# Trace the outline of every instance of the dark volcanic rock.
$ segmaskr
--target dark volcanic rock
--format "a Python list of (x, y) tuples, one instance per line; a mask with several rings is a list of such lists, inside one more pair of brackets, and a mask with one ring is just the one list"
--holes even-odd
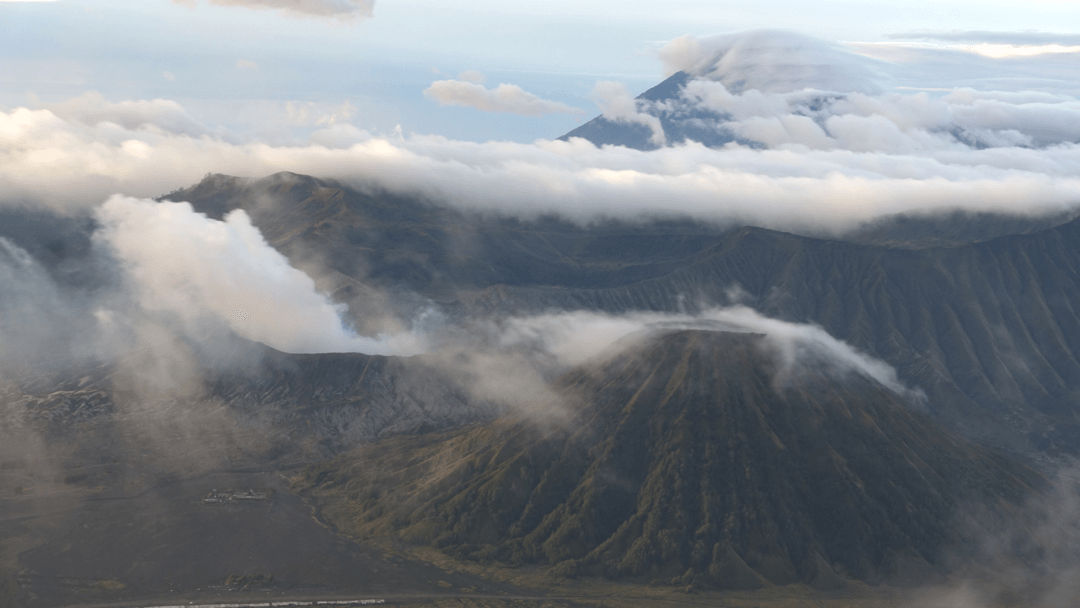
[[(695, 105), (680, 102), (682, 90), (691, 79), (690, 74), (679, 71), (640, 95), (636, 99), (642, 111), (657, 117), (664, 132), (667, 145), (693, 141), (709, 146), (718, 147), (731, 142), (757, 146), (757, 144), (741, 139), (722, 125), (720, 119), (724, 117)], [(655, 141), (651, 140), (652, 132), (650, 128), (638, 123), (616, 121), (600, 115), (565, 134), (559, 139), (583, 138), (598, 146), (609, 145), (623, 146), (643, 150), (655, 149), (659, 147)]]
[[(1032, 225), (991, 217), (896, 218), (893, 226), (875, 225), (853, 236), (856, 242), (795, 235), (757, 228), (732, 229), (688, 221), (599, 222), (585, 227), (552, 217), (528, 221), (508, 217), (479, 216), (406, 198), (352, 189), (336, 183), (282, 173), (256, 182), (214, 176), (192, 189), (172, 194), (211, 214), (245, 208), (270, 241), (301, 266), (322, 255), (324, 285), (363, 319), (371, 308), (372, 292), (414, 294), (390, 307), (405, 311), (430, 299), (447, 313), (465, 316), (518, 314), (556, 309), (590, 309), (616, 313), (635, 310), (685, 310), (727, 303), (733, 286), (741, 287), (746, 303), (775, 318), (821, 325), (832, 335), (896, 366), (903, 380), (926, 391), (934, 416), (961, 433), (1022, 451), (1078, 453), (1080, 445), (1080, 319), (1072, 303), (1080, 300), (1080, 220), (1029, 231)], [(1006, 230), (1024, 234), (987, 239)]]
[[(655, 336), (642, 347), (565, 376), (561, 386), (583, 404), (570, 423), (545, 426), (506, 420), (449, 436), (382, 442), (310, 472), (313, 489), (341, 525), (363, 535), (389, 531), (470, 559), (550, 564), (556, 573), (600, 575), (673, 584), (701, 584), (733, 588), (799, 581), (827, 587), (847, 578), (878, 580), (912, 572), (928, 573), (940, 563), (957, 506), (966, 499), (997, 507), (1019, 503), (1039, 478), (1027, 470), (949, 434), (874, 381), (858, 375), (837, 378), (809, 371), (787, 384), (777, 382), (776, 365), (759, 335), (684, 331)], [(392, 471), (397, 483), (386, 484), (386, 472)]]
[[(18, 417), (9, 424), (27, 424), (50, 437), (81, 443), (94, 443), (92, 432), (131, 432), (129, 418), (204, 417), (211, 420), (208, 409), (224, 406), (228, 419), (243, 428), (257, 429), (262, 438), (260, 445), (277, 453), (294, 454), (313, 448), (315, 457), (333, 453), (360, 443), (396, 434), (443, 430), (494, 418), (501, 410), (497, 405), (470, 397), (467, 388), (450, 373), (420, 357), (405, 358), (343, 353), (300, 355), (281, 353), (262, 345), (241, 344), (231, 365), (221, 366), (208, 359), (181, 394), (168, 391), (147, 394), (137, 391), (122, 364), (80, 368), (24, 384), (10, 383), (2, 397), (10, 406), (5, 411)], [(188, 441), (177, 427), (175, 441)]]

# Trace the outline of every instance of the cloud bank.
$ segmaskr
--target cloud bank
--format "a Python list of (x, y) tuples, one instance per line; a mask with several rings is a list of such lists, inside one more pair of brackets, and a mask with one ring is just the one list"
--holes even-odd
[(543, 99), (522, 89), (516, 85), (504, 83), (490, 89), (475, 81), (450, 79), (435, 81), (424, 91), (424, 95), (443, 105), (469, 107), (486, 112), (510, 113), (527, 116), (537, 116), (562, 113), (569, 114), (581, 114), (582, 110), (559, 102)]
[[(741, 37), (676, 40), (666, 52), (673, 65), (697, 66), (700, 74), (669, 100), (637, 101), (618, 83), (600, 83), (593, 94), (605, 115), (616, 121), (647, 125), (660, 149), (646, 152), (613, 146), (597, 147), (583, 140), (473, 143), (419, 135), (371, 135), (352, 124), (357, 115), (349, 105), (325, 119), (304, 105), (290, 105), (287, 122), (308, 124), (314, 133), (286, 145), (252, 141), (191, 125), (182, 106), (167, 100), (108, 101), (92, 94), (44, 107), (0, 110), (0, 204), (42, 204), (61, 209), (93, 207), (115, 192), (148, 198), (195, 182), (210, 171), (252, 177), (285, 170), (339, 179), (348, 183), (483, 211), (528, 216), (554, 212), (584, 223), (606, 217), (633, 219), (660, 216), (687, 216), (723, 224), (750, 224), (797, 232), (840, 234), (883, 216), (972, 210), (1023, 215), (1053, 214), (1080, 209), (1080, 100), (1068, 94), (1033, 91), (957, 88), (941, 91), (879, 90), (875, 70), (883, 64), (800, 36), (760, 32)], [(712, 148), (664, 133), (676, 119), (731, 143)], [(486, 99), (496, 90), (461, 79), (446, 82)]]
[[(232, 143), (215, 137), (174, 134), (155, 128), (126, 129), (114, 123), (87, 125), (49, 111), (21, 108), (0, 114), (0, 202), (42, 204), (58, 209), (89, 208), (116, 192), (148, 197), (199, 181), (208, 171), (259, 177), (282, 169), (334, 178), (365, 187), (373, 186), (460, 207), (527, 216), (553, 211), (582, 222), (604, 217), (689, 216), (722, 223), (749, 224), (788, 230), (842, 233), (867, 221), (897, 213), (930, 213), (965, 209), (1021, 214), (1047, 214), (1075, 208), (1080, 201), (1080, 146), (1064, 142), (1037, 149), (1023, 144), (1041, 138), (1049, 139), (1069, 130), (1068, 124), (1080, 124), (1076, 101), (1012, 99), (961, 91), (971, 102), (956, 106), (973, 114), (969, 124), (1038, 125), (1024, 132), (1007, 128), (989, 134), (1018, 142), (998, 148), (964, 144), (950, 134), (914, 127), (904, 131), (894, 120), (925, 124), (943, 104), (927, 98), (898, 99), (893, 107), (910, 111), (892, 118), (875, 109), (876, 98), (853, 98), (842, 103), (853, 111), (834, 122), (836, 129), (811, 140), (817, 123), (807, 117), (783, 112), (778, 116), (745, 115), (737, 122), (746, 134), (768, 140), (774, 150), (736, 145), (715, 149), (692, 143), (646, 152), (614, 147), (599, 148), (585, 141), (495, 142), (473, 143), (428, 136), (381, 138), (349, 128), (331, 127), (316, 134), (321, 144), (274, 146), (261, 143)], [(726, 104), (717, 90), (701, 90), (703, 103)], [(785, 120), (806, 127), (806, 133), (784, 125)]]

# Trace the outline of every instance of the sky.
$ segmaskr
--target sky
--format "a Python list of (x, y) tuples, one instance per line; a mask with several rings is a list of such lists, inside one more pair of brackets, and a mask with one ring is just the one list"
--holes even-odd
[[(599, 112), (591, 94), (598, 81), (618, 81), (636, 94), (661, 80), (665, 71), (656, 51), (669, 41), (683, 35), (703, 36), (762, 28), (788, 29), (841, 43), (943, 47), (971, 41), (914, 41), (894, 38), (914, 33), (993, 32), (1007, 42), (1041, 33), (1048, 43), (1080, 44), (1080, 9), (1067, 0), (1003, 1), (919, 0), (833, 1), (808, 4), (791, 0), (739, 1), (670, 0), (663, 3), (553, 0), (543, 1), (307, 0), (88, 0), (22, 1), (0, 0), (0, 108), (54, 103), (94, 91), (110, 101), (163, 98), (178, 102), (197, 122), (230, 135), (278, 143), (290, 140), (310, 122), (347, 122), (372, 133), (403, 131), (474, 141), (494, 139), (520, 141), (557, 137)], [(523, 101), (542, 101), (524, 113), (515, 113)], [(425, 95), (437, 80), (471, 84), (442, 85)]]
[[(582, 223), (608, 217), (682, 216), (806, 233), (839, 235), (886, 216), (969, 210), (1041, 215), (1080, 212), (1080, 12), (1072, 1), (822, 1), (812, 5), (784, 0), (751, 3), (677, 0), (660, 3), (567, 0), (439, 3), (416, 0), (0, 0), (0, 205), (43, 205), (66, 212), (92, 209), (116, 195), (148, 199), (196, 183), (210, 172), (255, 178), (288, 170), (473, 209), (526, 216), (552, 212)], [(645, 129), (654, 151), (555, 139), (600, 113), (619, 129)], [(686, 86), (664, 102), (635, 101), (635, 96), (679, 69), (692, 75)], [(666, 113), (720, 143), (668, 134), (657, 117)]]

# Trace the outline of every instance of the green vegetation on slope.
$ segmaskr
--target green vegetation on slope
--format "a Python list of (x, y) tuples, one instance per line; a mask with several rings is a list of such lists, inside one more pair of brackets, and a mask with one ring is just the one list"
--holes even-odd
[(641, 348), (566, 376), (562, 388), (584, 404), (569, 423), (503, 420), (439, 436), (399, 438), (363, 447), (328, 464), (312, 468), (301, 481), (335, 524), (357, 536), (395, 535), (409, 542), (433, 546), (459, 558), (515, 565), (542, 564), (558, 575), (593, 575), (652, 583), (739, 588), (802, 582), (828, 588), (853, 578), (871, 581), (925, 576), (940, 564), (944, 545), (955, 538), (951, 525), (958, 504), (971, 498), (1005, 512), (1020, 502), (1036, 478), (1031, 473), (947, 433), (881, 386), (859, 375), (837, 378), (807, 372), (787, 384), (778, 384), (775, 364), (760, 335), (684, 331), (662, 335)]
[[(741, 287), (745, 302), (768, 316), (823, 326), (830, 334), (895, 366), (905, 381), (926, 390), (934, 417), (965, 436), (1019, 451), (1076, 454), (1080, 449), (1080, 315), (1073, 304), (1080, 300), (1080, 220), (1032, 233), (993, 239), (963, 238), (967, 227), (989, 223), (993, 234), (1022, 233), (1032, 228), (1019, 219), (946, 217), (890, 224), (868, 227), (859, 243), (806, 237), (755, 228), (734, 229), (684, 221), (601, 222), (586, 226), (548, 217), (531, 220), (468, 213), (411, 198), (350, 188), (339, 183), (280, 173), (258, 181), (212, 176), (195, 187), (169, 195), (217, 217), (232, 208), (245, 208), (270, 242), (299, 266), (317, 268), (324, 288), (351, 305), (361, 326), (376, 317), (384, 289), (400, 297), (391, 308), (424, 307), (430, 297), (447, 313), (468, 315), (519, 314), (557, 309), (588, 309), (617, 313), (632, 310), (684, 310), (687, 306), (727, 304), (733, 286)], [(895, 247), (927, 226), (956, 233), (951, 247)]]

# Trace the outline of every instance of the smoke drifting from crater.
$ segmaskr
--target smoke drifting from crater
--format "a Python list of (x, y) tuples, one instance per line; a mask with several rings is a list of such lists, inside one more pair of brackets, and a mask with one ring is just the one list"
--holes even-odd
[(618, 351), (655, 332), (688, 329), (754, 333), (761, 333), (779, 361), (779, 382), (797, 381), (799, 373), (810, 370), (841, 375), (852, 373), (863, 375), (899, 394), (917, 400), (922, 399), (921, 392), (903, 385), (891, 365), (872, 357), (833, 337), (819, 326), (789, 322), (764, 316), (746, 305), (708, 308), (698, 314), (647, 312), (613, 315), (590, 311), (555, 312), (536, 316), (509, 318), (497, 324), (496, 333), (500, 347), (512, 349), (524, 348), (544, 355), (561, 366), (572, 367)]
[(231, 212), (220, 222), (195, 212), (188, 203), (165, 203), (114, 196), (103, 205), (97, 215), (102, 227), (97, 236), (119, 260), (142, 310), (177, 320), (183, 327), (196, 328), (205, 323), (228, 328), (237, 335), (288, 352), (362, 352), (370, 354), (408, 354), (418, 347), (405, 338), (357, 336), (343, 321), (344, 309), (316, 291), (313, 279), (290, 265), (287, 259), (268, 244), (242, 209)]

